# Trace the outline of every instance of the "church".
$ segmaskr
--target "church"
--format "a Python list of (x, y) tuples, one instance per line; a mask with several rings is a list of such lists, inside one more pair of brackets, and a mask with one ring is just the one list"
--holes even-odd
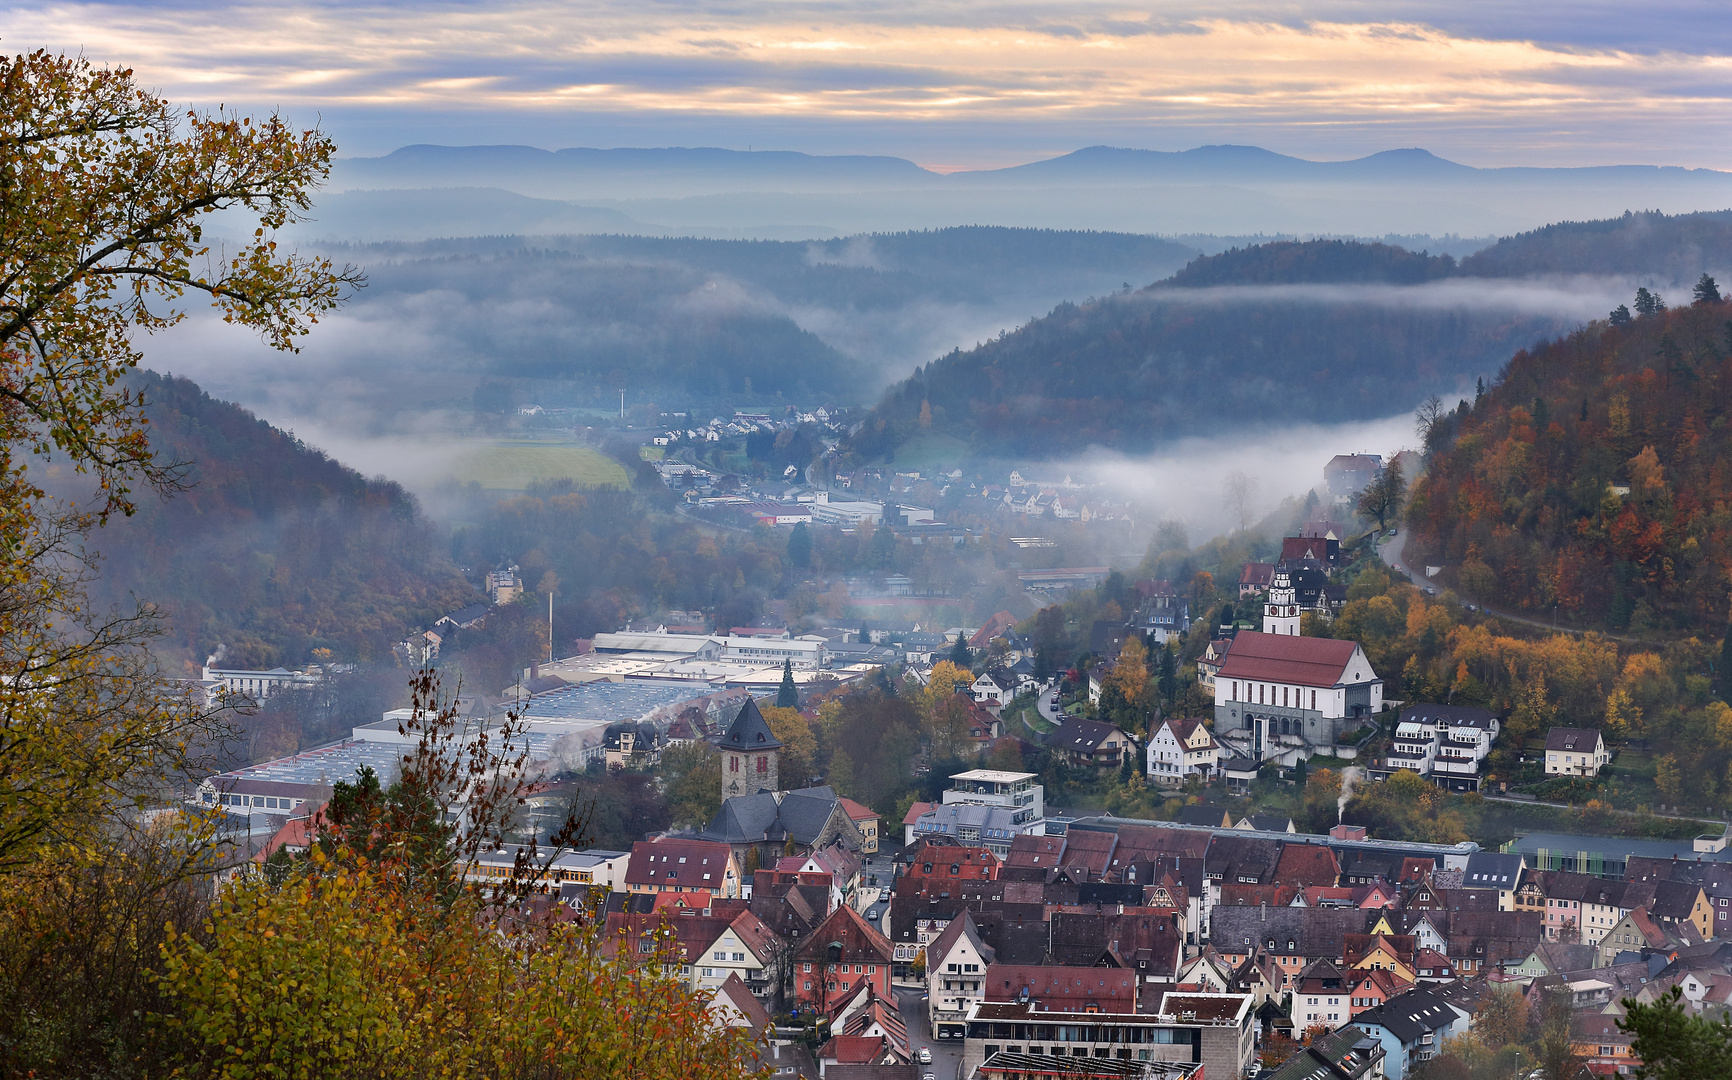
[(1261, 761), (1295, 749), (1332, 747), (1342, 734), (1357, 729), (1383, 708), (1383, 685), (1358, 642), (1300, 636), (1301, 609), (1288, 574), (1276, 572), (1264, 610), (1262, 632), (1242, 631), (1235, 636), (1214, 680), (1216, 733), (1242, 732), (1249, 736), (1254, 759)]

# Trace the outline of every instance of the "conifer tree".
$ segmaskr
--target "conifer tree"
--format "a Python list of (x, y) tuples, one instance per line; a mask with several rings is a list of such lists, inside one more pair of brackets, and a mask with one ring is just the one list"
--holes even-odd
[(791, 667), (791, 659), (785, 659), (782, 680), (777, 697), (776, 706), (784, 708), (798, 708), (799, 700), (798, 692)]

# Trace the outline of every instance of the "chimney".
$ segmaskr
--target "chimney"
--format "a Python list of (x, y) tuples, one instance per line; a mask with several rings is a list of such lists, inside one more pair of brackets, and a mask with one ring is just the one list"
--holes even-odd
[(539, 661), (532, 661), (530, 672), (531, 672), (531, 681), (539, 679), (540, 675), (540, 668)]
[(1363, 826), (1339, 824), (1330, 829), (1329, 834), (1333, 839), (1344, 841), (1362, 841), (1367, 839), (1367, 829)]

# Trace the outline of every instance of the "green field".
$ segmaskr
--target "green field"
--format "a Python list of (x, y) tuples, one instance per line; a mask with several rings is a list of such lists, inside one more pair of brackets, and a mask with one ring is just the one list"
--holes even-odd
[(511, 441), (486, 445), (459, 460), (455, 476), (463, 485), (473, 481), (490, 490), (517, 491), (525, 489), (532, 481), (570, 479), (581, 485), (628, 487), (629, 479), (624, 469), (616, 462), (590, 447), (570, 443)]

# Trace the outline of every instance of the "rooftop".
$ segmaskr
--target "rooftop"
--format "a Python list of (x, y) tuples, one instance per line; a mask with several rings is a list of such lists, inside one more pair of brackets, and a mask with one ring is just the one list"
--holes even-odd
[(1033, 780), (1039, 774), (1024, 772), (1014, 772), (985, 769), (977, 769), (951, 775), (950, 779), (954, 780), (1009, 784), (1024, 780)]
[(618, 683), (599, 681), (557, 690), (532, 698), (521, 707), (527, 719), (612, 721), (643, 719), (658, 711), (710, 696), (714, 692), (709, 687), (671, 686), (629, 682)]

